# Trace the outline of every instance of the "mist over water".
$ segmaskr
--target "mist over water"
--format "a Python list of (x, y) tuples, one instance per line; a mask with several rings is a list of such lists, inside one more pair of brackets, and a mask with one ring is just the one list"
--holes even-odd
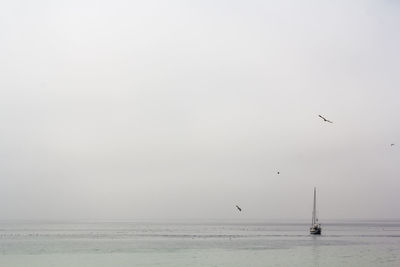
[[(399, 5), (394, 1), (291, 1), (287, 2), (259, 1), (241, 2), (205, 1), (194, 3), (179, 1), (59, 1), (2, 1), (0, 9), (0, 89), (0, 176), (0, 200), (1, 220), (99, 220), (237, 219), (234, 205), (244, 206), (242, 217), (253, 219), (308, 219), (310, 214), (312, 188), (317, 185), (321, 218), (399, 218), (399, 184), (400, 140), (398, 89)], [(318, 115), (324, 116), (334, 123), (325, 123)]]
[[(0, 266), (32, 266), (233, 266), (399, 266), (400, 171), (399, 48), (400, 5), (397, 1), (383, 0), (329, 1), (325, 0), (287, 1), (195, 1), (171, 0), (130, 1), (124, 0), (18, 1), (2, 0), (0, 6)], [(319, 237), (309, 236), (314, 186), (317, 188), (317, 214), (324, 233)]]

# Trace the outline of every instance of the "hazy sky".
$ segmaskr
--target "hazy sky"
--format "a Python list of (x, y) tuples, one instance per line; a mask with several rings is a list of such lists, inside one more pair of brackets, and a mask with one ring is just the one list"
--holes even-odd
[[(1, 0), (0, 5), (0, 220), (24, 219), (45, 220), (123, 220), (287, 218), (306, 219), (311, 217), (313, 187), (317, 186), (320, 219), (362, 218), (400, 218), (400, 3), (394, 0), (378, 1), (203, 1), (107, 1), (83, 0), (55, 1)], [(335, 123), (324, 123), (317, 115), (322, 114)], [(236, 203), (243, 208), (242, 214), (235, 210)]]

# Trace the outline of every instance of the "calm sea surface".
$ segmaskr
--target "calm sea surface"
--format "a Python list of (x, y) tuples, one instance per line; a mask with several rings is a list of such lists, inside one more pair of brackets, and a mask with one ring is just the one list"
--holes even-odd
[(29, 223), (0, 223), (0, 266), (5, 267), (24, 266), (37, 267), (58, 266), (82, 266), (86, 267), (123, 266), (400, 266), (400, 221), (355, 221), (351, 222), (335, 222), (323, 224), (323, 234), (319, 236), (309, 236), (307, 223), (268, 223), (264, 222), (238, 223), (180, 223), (168, 224), (146, 223), (53, 223), (49, 224)]

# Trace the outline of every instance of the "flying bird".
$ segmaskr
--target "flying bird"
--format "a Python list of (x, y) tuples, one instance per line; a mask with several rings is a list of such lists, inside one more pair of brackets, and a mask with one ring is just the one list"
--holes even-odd
[(317, 115), (324, 120), (326, 122), (333, 123), (333, 122), (320, 115)]
[(242, 210), (237, 204), (236, 207), (239, 211), (243, 211)]
[(391, 146), (394, 146), (396, 144), (392, 143)]
[(280, 174), (279, 170), (277, 173), (278, 174)]

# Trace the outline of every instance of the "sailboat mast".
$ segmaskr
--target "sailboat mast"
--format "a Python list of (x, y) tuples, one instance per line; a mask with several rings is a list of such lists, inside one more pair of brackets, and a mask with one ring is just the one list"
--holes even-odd
[(312, 224), (312, 225), (316, 224), (316, 189), (314, 186), (314, 194), (313, 209)]

